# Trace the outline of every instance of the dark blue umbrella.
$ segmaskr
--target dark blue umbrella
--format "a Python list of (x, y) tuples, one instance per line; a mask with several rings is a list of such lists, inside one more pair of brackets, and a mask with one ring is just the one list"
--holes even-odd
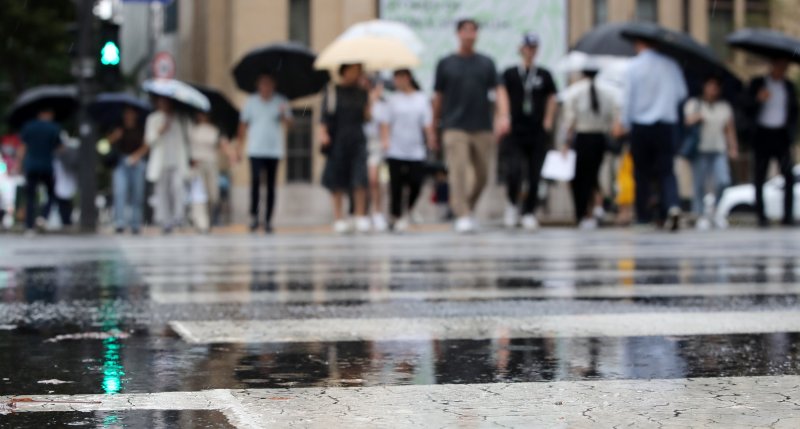
[(20, 129), (27, 121), (36, 117), (41, 110), (46, 109), (52, 109), (55, 114), (55, 121), (60, 122), (66, 120), (75, 113), (78, 107), (78, 96), (76, 87), (69, 85), (60, 86), (56, 85), (46, 85), (32, 88), (22, 93), (16, 100), (9, 110), (7, 117), (7, 121), (11, 129)]
[(122, 121), (122, 113), (125, 108), (134, 108), (138, 113), (140, 118), (144, 119), (151, 110), (151, 106), (148, 102), (126, 93), (100, 93), (88, 107), (88, 113), (93, 120), (104, 125), (119, 125)]
[(769, 58), (785, 58), (800, 63), (800, 40), (770, 29), (762, 28), (746, 28), (737, 31), (729, 35), (727, 39), (728, 44), (734, 47), (747, 51), (751, 53)]
[(285, 43), (276, 43), (255, 49), (246, 54), (233, 69), (233, 75), (239, 88), (247, 92), (256, 92), (256, 79), (260, 74), (269, 73), (276, 79), (277, 91), (289, 99), (295, 99), (314, 94), (321, 91), (330, 78), (326, 71), (315, 70), (314, 63), (316, 56), (314, 52), (301, 44), (293, 42)]

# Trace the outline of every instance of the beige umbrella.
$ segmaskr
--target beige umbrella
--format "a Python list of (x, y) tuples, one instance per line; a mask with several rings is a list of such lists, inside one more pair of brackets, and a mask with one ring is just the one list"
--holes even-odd
[(398, 40), (384, 37), (365, 36), (351, 39), (337, 39), (326, 48), (317, 58), (314, 65), (317, 69), (335, 70), (343, 64), (362, 64), (368, 71), (389, 70), (408, 68), (413, 68), (419, 65), (420, 61), (417, 55), (413, 53), (407, 45)]

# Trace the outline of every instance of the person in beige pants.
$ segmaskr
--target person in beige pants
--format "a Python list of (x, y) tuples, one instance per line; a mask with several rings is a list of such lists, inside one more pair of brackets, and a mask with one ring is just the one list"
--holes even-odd
[[(473, 232), (476, 228), (473, 213), (488, 179), (490, 163), (496, 150), (494, 139), (507, 133), (510, 126), (507, 97), (499, 84), (497, 70), (492, 59), (474, 51), (479, 25), (474, 19), (463, 19), (457, 22), (457, 33), (460, 44), (458, 51), (441, 59), (436, 67), (433, 107), (435, 127), (441, 127), (443, 131), (443, 142), (449, 173), (450, 198), (452, 209), (456, 217), (455, 230), (460, 233)], [(492, 91), (497, 95), (494, 126), (495, 136), (492, 135), (492, 103), (489, 98)], [(470, 189), (470, 169), (474, 178)]]
[(210, 122), (209, 114), (203, 113), (197, 113), (196, 123), (191, 132), (191, 177), (193, 181), (199, 180), (202, 185), (206, 201), (192, 201), (191, 213), (194, 226), (201, 232), (205, 233), (209, 232), (211, 225), (211, 214), (219, 202), (219, 168), (218, 155), (220, 144), (229, 157), (232, 150), (232, 148), (227, 138), (223, 136), (218, 128)]

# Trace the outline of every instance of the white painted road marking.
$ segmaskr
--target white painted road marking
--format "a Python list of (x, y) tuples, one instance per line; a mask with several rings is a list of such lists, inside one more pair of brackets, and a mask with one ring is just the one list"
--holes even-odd
[[(88, 404), (38, 403), (18, 403), (16, 412), (40, 412), (158, 410), (216, 410), (224, 413), (231, 424), (239, 428), (290, 427), (329, 428), (334, 427), (362, 428), (387, 427), (397, 428), (438, 427), (478, 427), (500, 425), (507, 427), (596, 427), (601, 421), (603, 426), (653, 427), (657, 423), (664, 427), (759, 427), (800, 428), (800, 406), (792, 396), (800, 387), (800, 376), (681, 379), (580, 381), (570, 382), (384, 386), (380, 387), (222, 390), (106, 395), (60, 395), (30, 396), (34, 400), (97, 402)], [(6, 396), (0, 398), (4, 404), (22, 396)]]
[(490, 316), (435, 318), (383, 318), (349, 319), (341, 318), (264, 320), (174, 321), (169, 324), (185, 341), (198, 344), (217, 343), (333, 342), (340, 341), (383, 341), (469, 339), (557, 337), (675, 336), (688, 335), (745, 334), (781, 332), (800, 332), (800, 312), (792, 311), (770, 312), (704, 312), (555, 315), (524, 317), (506, 317)]

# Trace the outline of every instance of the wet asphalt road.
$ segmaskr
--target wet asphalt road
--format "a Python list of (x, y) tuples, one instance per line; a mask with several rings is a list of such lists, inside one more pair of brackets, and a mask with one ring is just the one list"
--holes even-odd
[[(174, 237), (0, 237), (0, 390), (4, 403), (37, 395), (106, 395), (258, 389), (279, 392), (304, 392), (303, 388), (362, 388), (413, 385), (434, 389), (436, 385), (511, 384), (632, 381), (646, 387), (650, 380), (754, 378), (800, 376), (800, 325), (792, 317), (800, 308), (800, 234), (791, 230), (666, 234), (652, 232), (546, 230), (534, 236), (497, 231), (464, 238), (447, 233), (399, 236), (343, 237), (313, 235)], [(252, 413), (232, 417), (228, 407), (167, 405), (158, 410), (144, 408), (74, 411), (30, 408), (31, 404), (15, 403), (16, 412), (0, 416), (0, 427), (263, 427), (281, 420), (264, 420)], [(574, 427), (596, 423), (579, 414), (552, 423)], [(680, 323), (682, 316), (710, 321), (705, 329)], [(550, 328), (523, 327), (549, 318), (560, 321)], [(300, 426), (312, 426), (320, 421), (298, 420)], [(752, 420), (742, 420), (744, 425), (760, 426)], [(459, 320), (455, 331), (447, 321)], [(782, 394), (800, 397), (800, 391)], [(522, 420), (506, 424), (521, 427)], [(793, 408), (800, 419), (800, 404)]]

